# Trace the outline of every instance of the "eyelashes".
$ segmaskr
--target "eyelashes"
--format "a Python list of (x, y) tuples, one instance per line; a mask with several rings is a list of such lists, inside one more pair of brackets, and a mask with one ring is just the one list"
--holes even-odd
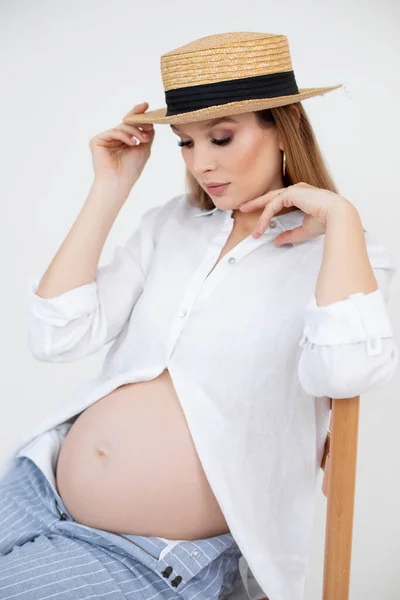
[[(232, 139), (232, 136), (230, 136), (230, 137), (219, 140), (212, 138), (212, 143), (219, 146), (227, 145)], [(188, 142), (178, 141), (178, 146), (182, 147), (187, 146), (189, 146), (189, 148), (192, 144), (192, 142)]]

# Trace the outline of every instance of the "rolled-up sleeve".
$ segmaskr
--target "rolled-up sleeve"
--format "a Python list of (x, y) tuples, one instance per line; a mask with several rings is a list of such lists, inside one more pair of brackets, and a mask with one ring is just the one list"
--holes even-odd
[(299, 343), (302, 348), (298, 366), (299, 381), (306, 392), (318, 397), (342, 398), (353, 397), (382, 386), (390, 380), (398, 365), (399, 355), (398, 346), (393, 336), (392, 324), (387, 310), (389, 298), (390, 284), (397, 268), (393, 255), (384, 247), (370, 238), (366, 232), (367, 248), (370, 260), (379, 288), (369, 293), (355, 293), (342, 300), (323, 306), (317, 306), (315, 293), (310, 299), (304, 310), (304, 325), (303, 334)]
[(139, 225), (123, 246), (116, 246), (112, 259), (109, 263), (98, 267), (95, 280), (72, 289), (53, 298), (44, 298), (36, 294), (40, 279), (36, 277), (29, 283), (28, 294), (28, 345), (31, 352), (38, 360), (53, 362), (71, 362), (93, 353), (117, 337), (125, 325), (132, 310), (142, 292), (147, 271), (150, 265), (155, 245), (155, 224), (162, 205), (150, 208), (142, 216)]

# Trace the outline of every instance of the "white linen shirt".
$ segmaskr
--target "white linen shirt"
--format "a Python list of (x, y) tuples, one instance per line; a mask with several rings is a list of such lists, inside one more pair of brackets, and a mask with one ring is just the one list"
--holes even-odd
[(79, 360), (112, 342), (100, 373), (77, 390), (62, 409), (58, 409), (10, 454), (8, 466), (15, 455), (28, 453), (40, 436), (61, 425), (122, 384), (155, 379), (165, 368), (169, 370), (205, 473), (246, 563), (241, 565), (251, 599), (266, 596), (271, 600), (302, 600), (306, 582), (309, 542), (312, 531), (316, 487), (330, 416), (330, 398), (352, 397), (380, 387), (390, 379), (398, 364), (398, 349), (387, 310), (390, 282), (396, 268), (392, 254), (365, 232), (368, 254), (379, 288), (371, 293), (351, 293), (347, 298), (322, 307), (316, 304), (315, 289), (321, 263), (325, 235), (300, 243), (276, 247), (272, 241), (280, 232), (300, 225), (305, 214), (300, 209), (272, 218), (266, 232), (258, 240), (249, 235), (224, 256), (213, 271), (212, 269), (233, 228), (232, 209), (204, 211), (190, 204), (185, 193), (147, 210), (124, 246), (117, 246), (109, 264), (99, 266), (95, 280), (50, 299), (37, 296), (38, 277), (30, 288), (28, 347), (38, 360), (57, 363)]

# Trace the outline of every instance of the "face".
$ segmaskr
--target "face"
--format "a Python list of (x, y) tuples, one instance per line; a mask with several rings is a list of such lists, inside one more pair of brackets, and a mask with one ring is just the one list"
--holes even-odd
[[(178, 143), (182, 148), (182, 155), (188, 169), (200, 185), (209, 195), (215, 205), (222, 209), (235, 209), (239, 205), (263, 194), (270, 190), (283, 187), (282, 174), (282, 153), (283, 147), (276, 126), (272, 124), (266, 129), (260, 127), (253, 112), (223, 118), (171, 126), (172, 131), (179, 137)], [(206, 187), (214, 183), (230, 184), (219, 190)]]

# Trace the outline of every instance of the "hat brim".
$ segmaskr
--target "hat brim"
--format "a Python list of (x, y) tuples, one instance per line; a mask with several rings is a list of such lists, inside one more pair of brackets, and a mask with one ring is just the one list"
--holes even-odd
[(198, 121), (216, 117), (243, 113), (272, 108), (298, 102), (314, 96), (321, 95), (342, 87), (343, 83), (331, 87), (313, 88), (304, 88), (300, 89), (298, 94), (277, 97), (239, 101), (218, 105), (212, 106), (194, 111), (187, 112), (166, 117), (167, 107), (141, 113), (132, 114), (132, 110), (123, 117), (122, 122), (127, 123), (144, 123), (167, 124), (174, 124)]

